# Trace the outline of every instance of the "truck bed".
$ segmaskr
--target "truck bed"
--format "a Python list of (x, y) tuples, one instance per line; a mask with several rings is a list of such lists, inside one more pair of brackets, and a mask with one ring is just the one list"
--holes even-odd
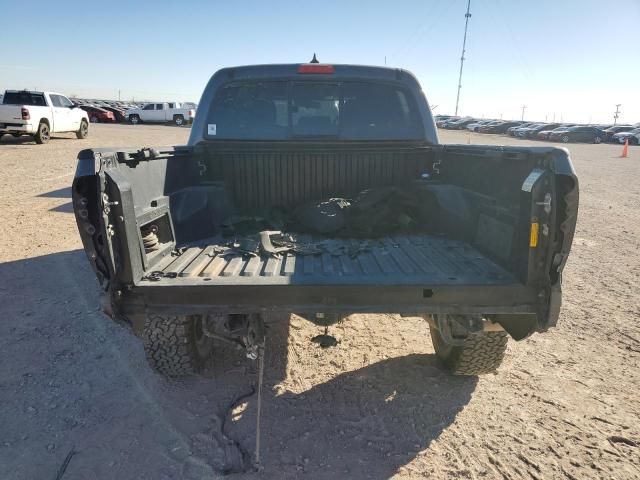
[(383, 286), (418, 285), (424, 286), (473, 285), (492, 286), (519, 284), (513, 275), (464, 242), (422, 234), (418, 235), (399, 235), (372, 240), (352, 239), (331, 239), (333, 250), (353, 253), (310, 255), (287, 253), (279, 257), (271, 256), (248, 256), (237, 253), (227, 254), (215, 254), (217, 244), (185, 248), (180, 255), (167, 255), (157, 263), (138, 285), (166, 285), (225, 285), (252, 286), (285, 285), (369, 285)]

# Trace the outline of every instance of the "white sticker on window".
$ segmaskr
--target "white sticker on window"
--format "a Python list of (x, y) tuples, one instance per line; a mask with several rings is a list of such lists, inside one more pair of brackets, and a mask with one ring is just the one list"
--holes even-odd
[(216, 124), (208, 124), (208, 135), (216, 135)]

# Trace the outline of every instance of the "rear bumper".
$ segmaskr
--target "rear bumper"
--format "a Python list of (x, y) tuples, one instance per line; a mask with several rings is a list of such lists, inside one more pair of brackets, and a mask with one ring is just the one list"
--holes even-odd
[(35, 133), (35, 129), (33, 125), (29, 124), (22, 124), (0, 123), (0, 133), (4, 134), (11, 133), (18, 133), (31, 134)]
[(177, 313), (221, 313), (290, 312), (363, 313), (399, 313), (410, 314), (443, 313), (473, 314), (536, 313), (540, 311), (538, 292), (523, 285), (441, 286), (436, 285), (386, 286), (355, 285), (343, 286), (266, 285), (260, 286), (192, 286), (159, 283), (137, 287), (125, 294), (120, 308), (123, 314), (154, 312)]

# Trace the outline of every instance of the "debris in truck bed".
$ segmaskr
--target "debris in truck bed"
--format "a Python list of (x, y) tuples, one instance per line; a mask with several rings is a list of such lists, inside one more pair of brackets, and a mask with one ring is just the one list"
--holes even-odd
[(304, 204), (289, 213), (279, 208), (269, 208), (252, 215), (234, 215), (225, 220), (222, 225), (223, 236), (229, 237), (233, 236), (245, 238), (267, 230), (271, 230), (319, 234), (340, 237), (381, 237), (394, 233), (418, 230), (418, 224), (422, 225), (422, 229), (430, 208), (429, 202), (415, 194), (415, 184), (402, 186), (387, 186), (368, 189), (361, 192), (352, 199), (334, 197)]
[(377, 237), (400, 231), (406, 231), (416, 227), (416, 219), (424, 216), (425, 206), (422, 202), (416, 200), (417, 196), (410, 192), (416, 189), (409, 185), (404, 187), (396, 186), (387, 186), (368, 189), (361, 192), (353, 199), (333, 198), (304, 205), (298, 208), (293, 215), (296, 227), (302, 227), (303, 231), (324, 234)]
[(296, 209), (293, 214), (294, 222), (305, 230), (323, 234), (335, 233), (345, 228), (347, 221), (347, 210), (351, 205), (351, 201), (343, 198), (330, 198), (330, 199), (312, 203), (305, 204)]

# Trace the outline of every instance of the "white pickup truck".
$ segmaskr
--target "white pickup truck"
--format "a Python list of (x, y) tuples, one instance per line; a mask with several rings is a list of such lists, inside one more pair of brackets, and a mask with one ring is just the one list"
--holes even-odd
[(16, 137), (23, 135), (32, 135), (37, 144), (48, 143), (52, 133), (69, 132), (75, 132), (78, 139), (82, 139), (88, 137), (89, 121), (87, 113), (73, 104), (67, 97), (58, 93), (48, 92), (6, 90), (0, 109), (0, 138), (5, 134), (11, 134)]
[(172, 122), (179, 126), (192, 122), (195, 115), (195, 108), (183, 106), (180, 102), (165, 102), (163, 103), (147, 103), (141, 108), (136, 108), (127, 110), (126, 115), (129, 122), (133, 124), (137, 124), (143, 122), (162, 122), (160, 123)]

